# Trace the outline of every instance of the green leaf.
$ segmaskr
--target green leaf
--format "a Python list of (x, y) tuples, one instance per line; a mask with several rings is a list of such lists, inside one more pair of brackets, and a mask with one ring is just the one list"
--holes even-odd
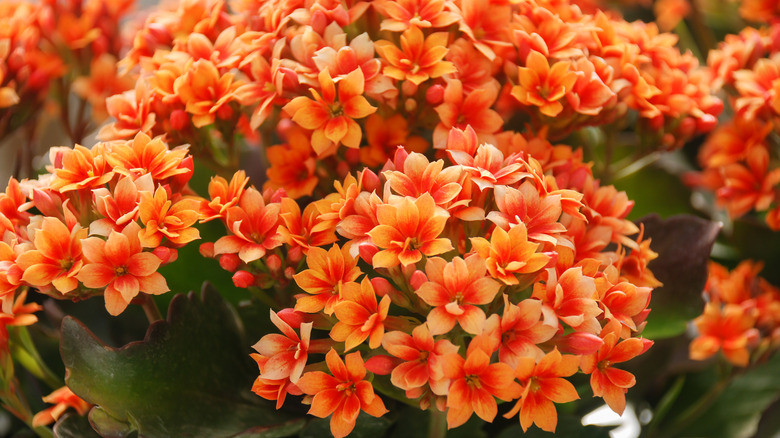
[[(747, 438), (754, 435), (763, 412), (780, 397), (780, 381), (777, 370), (780, 369), (780, 355), (775, 355), (771, 360), (734, 378), (714, 403), (677, 436), (683, 437), (696, 436), (714, 438)], [(703, 390), (699, 395), (705, 394)]]
[(535, 426), (531, 426), (525, 433), (522, 428), (518, 423), (503, 430), (496, 438), (512, 438), (521, 436), (531, 438), (544, 438), (557, 436), (573, 438), (610, 438), (609, 431), (614, 427), (603, 427), (591, 425), (583, 426), (581, 418), (577, 416), (563, 415), (559, 417), (555, 433), (546, 432)]
[(67, 413), (59, 418), (53, 428), (55, 438), (101, 438), (92, 428), (87, 418), (73, 413)]
[[(361, 411), (358, 416), (355, 427), (349, 435), (349, 438), (377, 438), (383, 436), (393, 422), (389, 419), (385, 417), (373, 417)], [(300, 433), (300, 438), (317, 438), (331, 436), (330, 427), (330, 417), (325, 418), (316, 418), (309, 421), (306, 426)]]
[(117, 349), (106, 346), (78, 321), (70, 317), (63, 319), (61, 353), (67, 371), (66, 382), (73, 392), (98, 407), (91, 410), (90, 419), (98, 433), (114, 436), (125, 436), (133, 429), (142, 437), (274, 437), (295, 434), (303, 425), (303, 420), (278, 412), (269, 404), (249, 392), (257, 372), (249, 358), (240, 323), (232, 310), (210, 286), (204, 286), (200, 299), (193, 293), (175, 296), (169, 308), (167, 321), (157, 321), (150, 326), (143, 341), (134, 342)]
[(658, 253), (658, 258), (650, 262), (649, 267), (663, 286), (653, 290), (650, 306), (651, 310), (643, 336), (653, 339), (667, 338), (681, 334), (685, 331), (687, 322), (702, 313), (704, 304), (701, 295), (707, 279), (709, 255), (716, 238), (721, 228), (720, 224), (690, 215), (677, 215), (663, 220), (657, 215), (651, 215), (638, 220), (645, 226), (645, 238), (651, 238), (651, 249)]

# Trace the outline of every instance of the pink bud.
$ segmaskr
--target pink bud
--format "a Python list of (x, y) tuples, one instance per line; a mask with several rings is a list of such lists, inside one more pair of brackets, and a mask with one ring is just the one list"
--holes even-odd
[(172, 263), (177, 260), (178, 256), (178, 251), (175, 249), (161, 246), (156, 248), (152, 251), (161, 261), (161, 265), (166, 265)]
[(289, 248), (287, 256), (287, 261), (291, 264), (295, 264), (299, 262), (303, 257), (303, 248), (300, 246), (295, 246), (297, 247)]
[(443, 101), (445, 88), (440, 84), (436, 84), (429, 87), (426, 91), (425, 99), (427, 103), (433, 106), (440, 105)]
[(236, 287), (243, 288), (247, 288), (254, 285), (256, 280), (254, 275), (247, 271), (242, 270), (235, 272), (232, 278), (233, 282)]
[(293, 279), (293, 277), (295, 274), (296, 273), (293, 267), (288, 267), (284, 270), (284, 274), (285, 278), (289, 279)]
[(410, 277), (410, 285), (416, 290), (420, 288), (422, 284), (428, 281), (428, 279), (425, 273), (417, 269)]
[(371, 282), (378, 297), (382, 297), (393, 291), (393, 287), (388, 280), (382, 277), (377, 277), (369, 279)]
[(180, 131), (186, 129), (190, 124), (190, 119), (188, 114), (184, 110), (178, 109), (171, 112), (170, 117), (171, 127), (173, 130)]
[(367, 370), (377, 375), (389, 375), (393, 370), (401, 361), (399, 359), (386, 355), (377, 355), (370, 358), (364, 363)]
[(403, 96), (412, 96), (416, 94), (418, 90), (418, 86), (413, 83), (409, 81), (403, 81), (402, 86), (402, 92)]
[(359, 255), (361, 259), (370, 264), (372, 263), (373, 256), (380, 250), (375, 245), (368, 243), (363, 244), (359, 245)]
[(212, 242), (205, 242), (200, 245), (199, 250), (200, 254), (204, 257), (209, 258), (213, 258), (215, 257), (214, 252), (214, 243)]
[(643, 346), (642, 352), (639, 354), (644, 354), (654, 343), (654, 341), (645, 338), (641, 338), (641, 339)]
[(277, 312), (277, 316), (290, 326), (295, 329), (299, 329), (302, 323), (308, 322), (305, 314), (301, 312), (297, 311), (292, 308), (286, 308)]
[(594, 354), (603, 344), (603, 340), (598, 336), (590, 333), (580, 332), (575, 332), (568, 335), (556, 338), (556, 343), (558, 347), (562, 352), (576, 354)]
[(267, 265), (271, 272), (277, 273), (281, 269), (282, 263), (281, 259), (277, 254), (272, 254), (267, 256), (265, 260)]
[(243, 263), (239, 257), (235, 254), (222, 254), (219, 258), (219, 263), (222, 268), (223, 269), (229, 272), (235, 272)]
[(227, 120), (231, 119), (234, 113), (233, 109), (229, 106), (227, 105), (223, 105), (218, 109), (216, 114), (218, 119), (223, 120)]

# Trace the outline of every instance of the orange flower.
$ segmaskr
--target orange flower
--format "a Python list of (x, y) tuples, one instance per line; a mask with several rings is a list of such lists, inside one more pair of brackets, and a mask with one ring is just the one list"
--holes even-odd
[[(558, 323), (554, 313), (542, 305), (541, 301), (534, 299), (525, 299), (516, 305), (510, 302), (508, 296), (504, 294), (504, 310), (500, 320), (500, 333), (499, 360), (516, 369), (521, 358), (528, 357), (539, 359), (543, 358), (544, 352), (537, 346), (549, 340), (558, 332)], [(488, 332), (488, 326), (484, 331)]]
[[(631, 373), (613, 367), (614, 364), (627, 361), (643, 353), (652, 345), (652, 341), (636, 338), (626, 339), (618, 342), (618, 333), (609, 331), (606, 335), (602, 334), (604, 342), (597, 352), (583, 357), (581, 366), (584, 373), (591, 374), (591, 385), (594, 396), (600, 396), (614, 412), (622, 415), (625, 408), (625, 395), (627, 389), (635, 385), (635, 378)], [(604, 330), (610, 330), (608, 325)]]
[(486, 261), (488, 271), (492, 277), (499, 280), (508, 285), (520, 284), (516, 274), (532, 274), (541, 270), (550, 260), (550, 255), (536, 252), (540, 244), (528, 242), (526, 226), (522, 222), (510, 227), (508, 233), (498, 226), (492, 231), (490, 243), (482, 237), (470, 238), (473, 249)]
[(112, 179), (114, 174), (102, 151), (102, 147), (97, 147), (91, 150), (77, 144), (73, 149), (65, 147), (51, 148), (50, 153), (50, 160), (53, 166), (50, 171), (53, 175), (50, 185), (51, 189), (59, 191), (63, 193), (68, 191), (95, 188), (102, 186)]
[(95, 121), (101, 122), (108, 117), (106, 109), (106, 99), (110, 96), (121, 93), (131, 88), (133, 83), (129, 76), (119, 76), (117, 69), (117, 60), (113, 55), (105, 53), (91, 60), (88, 77), (79, 77), (75, 79), (72, 85), (73, 92), (90, 103), (92, 112), (92, 116)]
[(226, 219), (228, 209), (236, 205), (243, 194), (246, 186), (249, 182), (249, 178), (246, 175), (245, 171), (239, 170), (234, 174), (229, 183), (222, 176), (216, 176), (212, 177), (208, 185), (209, 201), (204, 199), (201, 203), (200, 208), (200, 212), (201, 222), (207, 222), (217, 218)]
[(780, 169), (769, 170), (769, 154), (767, 149), (761, 148), (752, 148), (746, 159), (746, 166), (739, 163), (734, 163), (723, 167), (721, 171), (724, 185), (716, 192), (719, 204), (725, 204), (730, 216), (734, 218), (739, 217), (754, 209), (760, 211), (767, 210), (776, 197), (775, 187), (780, 181)]
[(486, 352), (478, 348), (470, 348), (465, 359), (457, 353), (446, 356), (443, 362), (444, 373), (451, 381), (447, 397), (447, 420), (448, 428), (454, 428), (464, 424), (475, 412), (483, 421), (492, 422), (497, 413), (497, 404), (494, 397), (505, 401), (509, 401), (516, 397), (519, 388), (514, 379), (514, 374), (511, 367), (503, 363), (490, 363), (490, 357)]
[(228, 209), (227, 214), (226, 225), (233, 235), (223, 236), (214, 243), (214, 255), (227, 254), (238, 254), (239, 258), (246, 263), (262, 258), (268, 250), (272, 250), (282, 244), (282, 237), (277, 231), (279, 219), (280, 204), (276, 203), (265, 204), (263, 197), (255, 188), (248, 188), (242, 195), (238, 205)]
[(192, 122), (194, 126), (199, 128), (214, 123), (217, 112), (234, 98), (233, 93), (240, 84), (234, 81), (234, 73), (227, 73), (221, 74), (215, 65), (210, 60), (201, 59), (188, 62), (184, 69), (185, 73), (174, 81), (174, 90), (179, 99), (186, 105), (185, 110), (192, 115)]
[(533, 182), (525, 180), (518, 189), (506, 186), (496, 186), (494, 190), (495, 201), (499, 211), (491, 211), (486, 217), (500, 228), (507, 230), (512, 224), (525, 223), (529, 239), (537, 242), (546, 242), (556, 245), (560, 243), (560, 235), (566, 232), (566, 227), (558, 221), (563, 211), (561, 195), (557, 194), (540, 194)]
[(55, 405), (34, 415), (32, 422), (32, 427), (38, 427), (45, 426), (54, 422), (70, 408), (75, 409), (78, 415), (82, 416), (86, 415), (93, 405), (83, 400), (73, 393), (66, 385), (43, 397), (43, 402)]
[(50, 217), (43, 217), (41, 228), (35, 231), (33, 241), (35, 249), (23, 252), (16, 260), (17, 264), (24, 272), (22, 280), (31, 285), (47, 291), (52, 286), (63, 295), (77, 288), (78, 284), (76, 277), (84, 263), (82, 259), (82, 239), (87, 238), (87, 231), (76, 224), (70, 229), (58, 219)]
[(493, 142), (492, 134), (500, 130), (504, 122), (500, 115), (492, 108), (498, 96), (500, 87), (497, 81), (493, 80), (465, 94), (461, 81), (456, 79), (447, 80), (447, 85), (444, 91), (444, 102), (434, 108), (439, 117), (439, 122), (434, 129), (433, 138), (434, 148), (445, 149), (450, 130), (454, 128), (465, 129), (468, 125), (475, 131), (482, 141)]
[(131, 141), (110, 143), (110, 148), (105, 155), (107, 161), (117, 173), (136, 179), (148, 173), (152, 175), (153, 179), (158, 182), (167, 180), (174, 177), (191, 173), (191, 169), (187, 168), (185, 163), (188, 150), (186, 146), (178, 147), (170, 151), (162, 136), (150, 138), (147, 134), (140, 132)]
[(335, 244), (326, 252), (323, 248), (311, 247), (308, 252), (306, 259), (309, 268), (297, 274), (293, 277), (300, 288), (313, 296), (298, 296), (295, 309), (302, 312), (315, 313), (324, 310), (325, 314), (332, 315), (335, 306), (341, 299), (341, 289), (347, 284), (356, 284), (355, 280), (363, 273), (357, 266), (357, 259), (351, 256), (347, 248), (340, 248)]
[(97, 138), (102, 141), (128, 139), (134, 136), (139, 132), (150, 132), (156, 121), (156, 115), (151, 109), (152, 103), (151, 92), (145, 78), (138, 78), (134, 89), (110, 96), (105, 101), (106, 113), (117, 121), (104, 125), (98, 133)]
[(576, 374), (580, 361), (580, 357), (571, 355), (562, 356), (557, 348), (547, 354), (537, 363), (534, 357), (521, 357), (515, 372), (517, 378), (523, 386), (521, 398), (510, 412), (504, 415), (507, 419), (520, 412), (520, 424), (525, 432), (534, 423), (544, 431), (554, 432), (557, 424), (557, 413), (553, 403), (564, 403), (579, 399), (577, 392), (573, 385), (564, 378)]
[(444, 160), (438, 160), (431, 164), (424, 155), (417, 153), (406, 154), (405, 149), (399, 148), (396, 153), (395, 162), (402, 161), (403, 169), (385, 171), (384, 175), (395, 193), (402, 196), (416, 198), (426, 193), (430, 195), (437, 206), (444, 206), (454, 199), (461, 191), (462, 183), (462, 169), (458, 166), (451, 166), (444, 169)]
[(283, 188), (290, 198), (296, 199), (306, 196), (311, 196), (314, 189), (318, 185), (319, 179), (315, 172), (316, 168), (316, 160), (312, 153), (309, 137), (301, 129), (296, 127), (286, 131), (287, 144), (273, 146), (266, 148), (266, 154), (269, 164), (266, 174), (268, 178), (264, 185), (264, 189), (278, 189)]
[(514, 25), (510, 22), (513, 12), (507, 3), (494, 3), (488, 0), (462, 0), (460, 6), (462, 17), (459, 28), (482, 54), (493, 62), (497, 55), (495, 50), (499, 49), (508, 50), (512, 48), (510, 32)]
[(722, 306), (715, 302), (708, 302), (705, 307), (704, 312), (693, 321), (700, 335), (690, 343), (690, 357), (695, 360), (705, 360), (721, 350), (728, 361), (735, 365), (744, 367), (748, 365), (750, 360), (749, 348), (756, 344), (760, 332), (755, 328), (756, 318), (755, 312), (751, 312), (737, 304), (726, 304)]
[(450, 10), (450, 5), (443, 0), (401, 0), (397, 1), (383, 0), (376, 3), (375, 7), (379, 10), (381, 14), (387, 17), (381, 21), (380, 30), (386, 30), (394, 32), (401, 32), (413, 27), (424, 28), (439, 28), (446, 27), (458, 21), (458, 15)]
[(358, 68), (344, 77), (339, 83), (337, 101), (336, 86), (327, 69), (322, 71), (318, 75), (322, 96), (314, 89), (309, 89), (315, 100), (302, 96), (298, 96), (284, 106), (283, 110), (292, 116), (292, 120), (305, 129), (314, 130), (311, 140), (311, 145), (318, 156), (332, 155), (340, 143), (351, 148), (358, 148), (361, 140), (362, 134), (360, 127), (354, 119), (363, 118), (375, 112), (377, 108), (370, 105), (363, 95), (365, 83), (362, 70)]
[(120, 231), (130, 222), (138, 219), (140, 192), (151, 192), (155, 187), (150, 173), (145, 175), (135, 180), (129, 177), (121, 177), (114, 188), (113, 194), (106, 188), (93, 189), (93, 196), (95, 207), (98, 212), (103, 218), (93, 221), (90, 225), (90, 233), (108, 236), (111, 230)]
[(24, 288), (19, 294), (13, 302), (10, 313), (0, 313), (0, 327), (15, 326), (28, 326), (38, 322), (38, 317), (32, 314), (43, 309), (43, 308), (40, 304), (34, 303), (26, 303), (28, 289)]
[(283, 224), (279, 226), (278, 231), (282, 236), (286, 244), (290, 247), (288, 251), (298, 249), (305, 254), (313, 247), (320, 247), (332, 244), (338, 240), (335, 234), (335, 227), (330, 223), (322, 220), (322, 216), (315, 203), (308, 203), (302, 214), (298, 203), (290, 198), (283, 198), (281, 202), (281, 217)]
[(409, 391), (428, 384), (434, 394), (446, 395), (449, 385), (449, 380), (443, 373), (443, 365), (445, 358), (458, 352), (458, 347), (452, 344), (449, 340), (443, 339), (435, 341), (425, 323), (414, 328), (411, 335), (401, 331), (393, 331), (385, 334), (382, 341), (383, 348), (390, 354), (404, 361), (394, 368), (391, 375), (391, 381), (394, 386), (407, 391), (407, 396), (413, 395)]
[(426, 38), (421, 30), (416, 26), (412, 26), (402, 33), (400, 40), (401, 48), (396, 47), (392, 42), (384, 40), (376, 41), (375, 46), (377, 53), (388, 63), (383, 70), (384, 75), (397, 80), (407, 80), (414, 84), (419, 85), (430, 78), (437, 78), (449, 73), (455, 72), (455, 66), (450, 62), (442, 60), (447, 52), (448, 33), (444, 32), (432, 33)]
[(130, 222), (121, 233), (112, 230), (106, 241), (95, 236), (82, 240), (82, 251), (89, 262), (83, 266), (77, 277), (87, 288), (105, 288), (106, 308), (111, 315), (119, 315), (140, 292), (152, 294), (161, 294), (169, 290), (164, 277), (157, 270), (161, 263), (161, 259), (149, 252), (144, 252), (138, 236), (140, 229), (136, 222)]
[(369, 339), (369, 348), (376, 349), (380, 347), (384, 333), (384, 323), (387, 318), (391, 299), (389, 295), (384, 295), (377, 305), (377, 297), (372, 284), (367, 276), (359, 285), (355, 282), (344, 283), (341, 289), (341, 299), (334, 307), (335, 315), (338, 321), (330, 332), (330, 337), (338, 342), (345, 342), (345, 352)]
[(265, 365), (268, 361), (268, 358), (256, 353), (251, 353), (250, 357), (255, 360), (258, 366), (261, 376), (258, 376), (253, 384), (252, 391), (259, 396), (267, 400), (276, 401), (276, 409), (280, 409), (283, 405), (287, 394), (302, 395), (302, 393), (298, 387), (287, 378), (279, 379), (268, 379), (261, 377), (266, 368)]
[(312, 327), (312, 322), (300, 324), (300, 337), (290, 325), (279, 317), (274, 311), (270, 310), (270, 320), (283, 334), (270, 333), (264, 336), (252, 347), (265, 359), (260, 377), (267, 380), (275, 380), (288, 379), (294, 383), (300, 379), (307, 361)]
[(423, 153), (428, 149), (429, 143), (422, 137), (409, 135), (410, 130), (408, 120), (402, 115), (397, 113), (386, 119), (375, 113), (367, 118), (365, 124), (367, 146), (360, 148), (360, 159), (362, 163), (369, 167), (381, 166), (393, 155), (401, 144), (406, 151)]
[(626, 281), (619, 281), (617, 268), (611, 266), (604, 271), (606, 276), (597, 281), (599, 292), (599, 301), (603, 307), (606, 319), (620, 322), (622, 328), (620, 336), (626, 338), (630, 336), (631, 331), (638, 332), (644, 327), (644, 321), (649, 311), (647, 307), (650, 302), (652, 288), (648, 287), (638, 287), (634, 284)]
[(484, 311), (476, 305), (488, 304), (493, 301), (501, 286), (497, 281), (485, 276), (487, 270), (484, 260), (475, 253), (464, 259), (456, 257), (448, 264), (444, 259), (436, 257), (428, 259), (425, 268), (429, 281), (422, 284), (416, 292), (426, 303), (434, 307), (427, 316), (427, 323), (433, 335), (448, 333), (457, 323), (468, 333), (477, 334), (481, 332), (486, 318)]
[(199, 230), (192, 227), (198, 219), (199, 202), (191, 198), (182, 198), (175, 202), (169, 199), (167, 191), (162, 187), (158, 187), (154, 194), (147, 192), (141, 192), (141, 199), (139, 203), (139, 215), (141, 222), (146, 226), (139, 235), (141, 243), (144, 247), (154, 248), (160, 246), (164, 238), (174, 246), (180, 246), (200, 238)]
[(522, 179), (532, 175), (526, 171), (526, 163), (516, 153), (504, 160), (504, 154), (492, 144), (485, 143), (479, 146), (473, 156), (465, 151), (448, 149), (448, 154), (453, 162), (462, 166), (469, 172), (472, 181), (483, 191), (487, 188), (492, 188), (496, 185), (513, 185)]
[(416, 263), (421, 260), (423, 255), (430, 256), (441, 254), (453, 249), (451, 242), (445, 238), (438, 238), (444, 229), (448, 214), (435, 206), (434, 200), (429, 193), (425, 193), (414, 201), (404, 197), (393, 203), (379, 205), (377, 211), (378, 225), (368, 232), (374, 244), (384, 249), (376, 253), (373, 257), (372, 263), (375, 268), (390, 268), (400, 264), (407, 266)]
[(565, 95), (571, 91), (577, 80), (577, 74), (570, 70), (570, 61), (559, 61), (550, 67), (547, 57), (536, 51), (531, 51), (526, 60), (526, 67), (518, 67), (518, 84), (512, 88), (511, 94), (521, 103), (528, 106), (537, 106), (542, 114), (551, 117), (557, 116), (563, 109), (563, 105), (559, 102)]
[(581, 267), (571, 267), (558, 277), (554, 269), (548, 269), (548, 275), (547, 284), (538, 283), (534, 285), (533, 297), (541, 300), (546, 305), (553, 309), (560, 320), (576, 330), (595, 334), (601, 332), (601, 326), (595, 317), (602, 313), (596, 301), (597, 293), (594, 278), (584, 275)]
[(376, 395), (370, 381), (364, 380), (367, 372), (360, 352), (356, 352), (346, 355), (346, 364), (332, 348), (326, 355), (326, 363), (333, 376), (320, 371), (307, 372), (298, 380), (297, 385), (303, 393), (314, 396), (311, 402), (311, 407), (308, 413), (320, 418), (331, 416), (330, 424), (331, 432), (335, 438), (343, 438), (353, 430), (358, 415), (361, 410), (372, 416), (377, 417), (384, 415), (387, 411), (380, 397)]

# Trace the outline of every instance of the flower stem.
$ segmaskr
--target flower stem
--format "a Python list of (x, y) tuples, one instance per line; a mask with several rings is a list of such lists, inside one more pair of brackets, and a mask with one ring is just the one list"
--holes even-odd
[(159, 321), (163, 319), (160, 311), (155, 301), (151, 296), (146, 294), (142, 294), (140, 301), (141, 301), (141, 305), (150, 324), (154, 322)]
[(446, 413), (438, 410), (435, 406), (431, 406), (429, 410), (430, 412), (430, 421), (429, 425), (428, 438), (442, 438), (446, 437), (447, 433), (447, 428)]

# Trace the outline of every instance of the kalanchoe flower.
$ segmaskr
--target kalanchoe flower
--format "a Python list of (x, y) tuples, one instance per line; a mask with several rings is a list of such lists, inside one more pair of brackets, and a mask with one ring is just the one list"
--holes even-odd
[(373, 349), (380, 348), (385, 329), (384, 323), (387, 318), (390, 304), (390, 296), (384, 296), (377, 305), (377, 297), (371, 282), (368, 277), (364, 277), (361, 283), (351, 282), (344, 284), (341, 289), (341, 299), (334, 307), (335, 315), (338, 321), (331, 330), (330, 335), (332, 339), (341, 342), (345, 342), (345, 351), (348, 351), (369, 339), (369, 348)]
[(306, 372), (298, 381), (297, 385), (303, 393), (314, 396), (311, 402), (310, 414), (320, 418), (331, 416), (330, 425), (334, 437), (341, 438), (347, 435), (353, 430), (358, 415), (361, 410), (372, 416), (377, 417), (384, 415), (387, 411), (380, 397), (376, 395), (370, 382), (365, 379), (367, 373), (361, 354), (357, 352), (346, 355), (344, 362), (335, 350), (331, 349), (326, 356), (326, 363), (332, 375), (319, 371)]
[(618, 342), (618, 334), (614, 330), (614, 326), (607, 325), (601, 335), (605, 343), (599, 348), (598, 352), (583, 357), (581, 365), (583, 372), (591, 375), (591, 385), (594, 395), (602, 397), (609, 407), (615, 412), (622, 415), (625, 408), (625, 394), (628, 388), (632, 387), (636, 382), (635, 378), (631, 373), (614, 367), (613, 365), (627, 361), (645, 352), (653, 344), (650, 340), (635, 338), (625, 339)]
[(310, 248), (306, 258), (307, 264), (309, 268), (295, 275), (294, 278), (299, 287), (312, 296), (297, 296), (296, 310), (308, 313), (323, 311), (328, 315), (333, 314), (335, 305), (342, 299), (341, 289), (347, 284), (353, 284), (362, 273), (357, 266), (357, 259), (351, 256), (347, 247), (341, 248), (335, 244), (327, 251), (317, 247)]
[(272, 250), (282, 244), (282, 237), (277, 231), (279, 219), (280, 204), (274, 203), (266, 204), (262, 195), (256, 190), (250, 187), (241, 196), (238, 205), (228, 209), (225, 221), (228, 229), (234, 234), (222, 237), (214, 243), (214, 255), (227, 254), (237, 254), (245, 264), (262, 258), (268, 250)]
[(509, 419), (520, 412), (520, 424), (525, 432), (533, 423), (548, 432), (554, 432), (557, 424), (557, 413), (553, 403), (566, 403), (579, 398), (576, 390), (572, 384), (564, 378), (572, 375), (577, 372), (580, 360), (580, 356), (562, 355), (555, 349), (536, 362), (533, 357), (520, 357), (515, 373), (517, 378), (523, 386), (522, 393), (514, 408), (504, 416)]
[(441, 254), (453, 249), (451, 242), (445, 238), (438, 238), (444, 229), (448, 215), (445, 211), (436, 207), (434, 200), (429, 193), (425, 193), (414, 201), (407, 198), (402, 198), (397, 201), (378, 206), (377, 213), (379, 224), (368, 233), (374, 244), (383, 249), (374, 255), (372, 263), (376, 269), (383, 267), (389, 268), (396, 266), (400, 263), (404, 266), (410, 265), (421, 260), (423, 255), (430, 256)]
[(492, 277), (499, 280), (508, 285), (520, 284), (517, 275), (531, 274), (541, 271), (551, 259), (549, 255), (537, 251), (539, 244), (528, 241), (526, 227), (522, 222), (510, 227), (508, 233), (499, 227), (494, 228), (489, 243), (486, 239), (479, 237), (471, 238), (472, 248), (486, 261), (487, 269)]
[(436, 32), (425, 37), (421, 29), (415, 26), (411, 26), (400, 37), (400, 49), (390, 41), (380, 40), (375, 43), (375, 47), (378, 53), (388, 64), (383, 68), (383, 73), (387, 76), (397, 80), (407, 80), (415, 85), (419, 85), (430, 78), (437, 78), (455, 71), (454, 65), (448, 61), (441, 61), (448, 51), (446, 47), (448, 34), (444, 32)]
[(436, 257), (428, 259), (426, 266), (426, 271), (429, 281), (421, 285), (416, 292), (426, 303), (434, 307), (427, 316), (427, 323), (432, 334), (436, 335), (449, 332), (458, 323), (467, 333), (476, 334), (481, 333), (486, 317), (484, 311), (478, 306), (492, 302), (500, 287), (500, 283), (485, 275), (487, 270), (484, 260), (474, 253), (465, 259), (458, 257), (454, 258), (452, 262), (448, 263), (443, 259)]
[(444, 374), (443, 362), (449, 355), (457, 353), (459, 348), (446, 339), (434, 340), (425, 323), (414, 328), (411, 335), (401, 331), (393, 331), (385, 334), (382, 341), (382, 345), (386, 352), (404, 361), (392, 369), (391, 381), (395, 386), (406, 391), (407, 397), (413, 399), (418, 397), (417, 390), (428, 384), (432, 392), (439, 395), (445, 395), (449, 386), (449, 380)]
[(159, 246), (163, 240), (174, 246), (180, 246), (200, 238), (200, 232), (192, 226), (197, 222), (199, 202), (193, 198), (183, 198), (173, 202), (164, 188), (158, 187), (154, 194), (147, 192), (142, 192), (139, 204), (139, 218), (145, 227), (139, 235), (143, 246), (153, 248)]
[(60, 418), (68, 409), (72, 408), (81, 416), (86, 415), (89, 410), (93, 405), (83, 400), (73, 393), (66, 385), (57, 389), (43, 398), (43, 402), (55, 405), (38, 413), (33, 417), (32, 422), (33, 427), (45, 426), (54, 422)]
[(319, 157), (333, 154), (340, 143), (351, 148), (358, 148), (362, 135), (361, 129), (354, 119), (361, 119), (375, 112), (377, 108), (370, 105), (363, 95), (365, 80), (361, 69), (356, 69), (339, 82), (337, 95), (336, 85), (327, 70), (320, 71), (319, 76), (320, 92), (314, 89), (310, 89), (314, 99), (301, 96), (297, 97), (284, 106), (283, 110), (292, 116), (292, 120), (304, 128), (314, 130), (311, 141), (314, 150)]
[(272, 322), (283, 334), (270, 333), (264, 336), (252, 347), (264, 358), (263, 372), (261, 374), (262, 379), (279, 380), (287, 378), (294, 384), (300, 378), (307, 363), (312, 327), (312, 322), (300, 324), (300, 337), (290, 325), (284, 321), (274, 312), (270, 309), (270, 318)]
[(121, 233), (112, 231), (106, 240), (98, 237), (91, 237), (82, 241), (82, 250), (88, 262), (81, 269), (77, 277), (86, 288), (104, 289), (106, 308), (111, 315), (119, 315), (140, 292), (151, 294), (160, 294), (169, 291), (165, 278), (157, 270), (161, 263), (160, 259), (150, 252), (144, 252), (138, 235), (141, 227), (134, 222), (130, 222)]
[(497, 404), (494, 397), (507, 401), (511, 400), (517, 397), (519, 386), (514, 380), (514, 374), (511, 367), (503, 363), (490, 363), (490, 356), (480, 348), (469, 348), (465, 359), (459, 354), (448, 355), (443, 362), (444, 373), (451, 381), (447, 397), (447, 422), (448, 428), (453, 428), (464, 424), (474, 412), (485, 421), (492, 422), (497, 413)]
[(33, 242), (35, 249), (20, 254), (15, 263), (24, 271), (22, 280), (27, 283), (43, 290), (49, 290), (52, 285), (58, 293), (64, 295), (78, 287), (77, 275), (84, 264), (82, 253), (82, 239), (87, 238), (87, 230), (75, 224), (71, 230), (56, 218), (47, 217), (42, 220), (41, 229), (35, 230)]

